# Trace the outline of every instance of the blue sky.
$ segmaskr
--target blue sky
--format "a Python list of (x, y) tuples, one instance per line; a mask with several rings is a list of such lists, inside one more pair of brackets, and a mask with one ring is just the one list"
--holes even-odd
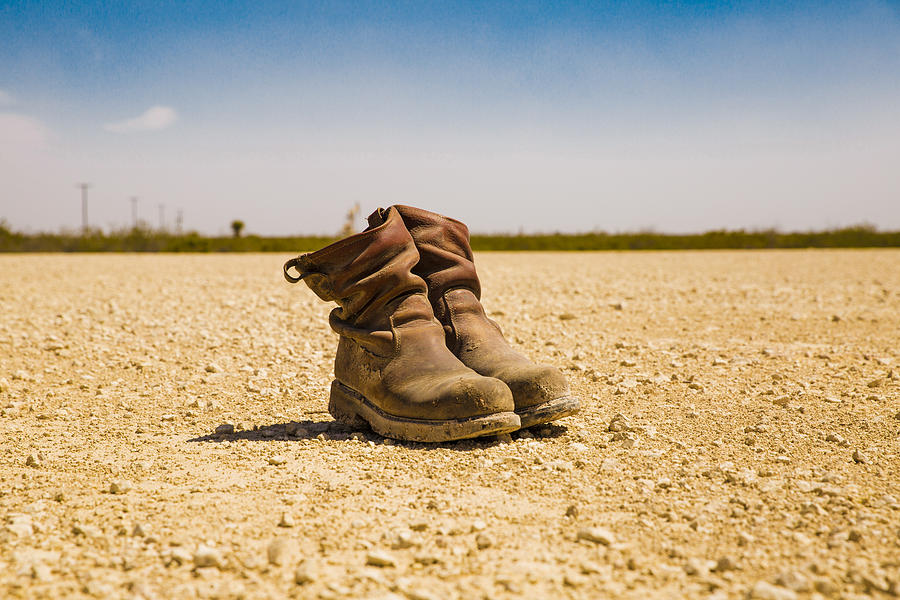
[(77, 181), (90, 181), (90, 222), (106, 228), (131, 223), (130, 196), (138, 196), (140, 217), (156, 226), (161, 203), (167, 226), (181, 210), (186, 228), (216, 234), (238, 217), (250, 231), (265, 234), (333, 232), (349, 207), (357, 201), (365, 212), (395, 202), (417, 205), (464, 219), (474, 231), (627, 230), (697, 231), (724, 227), (806, 229), (869, 222), (886, 229), (900, 224), (900, 7), (898, 2), (601, 3), (531, 2), (487, 3), (267, 3), (263, 2), (139, 3), (0, 2), (0, 216), (18, 229), (45, 230), (81, 224)]

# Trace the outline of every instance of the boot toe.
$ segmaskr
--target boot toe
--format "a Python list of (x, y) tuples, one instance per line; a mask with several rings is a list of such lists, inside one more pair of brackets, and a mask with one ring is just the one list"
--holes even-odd
[(518, 365), (499, 376), (509, 387), (513, 395), (516, 408), (518, 410), (543, 404), (569, 395), (569, 385), (565, 377), (559, 369), (546, 365)]
[(482, 416), (505, 412), (511, 412), (515, 410), (515, 404), (511, 390), (504, 382), (494, 378), (473, 374), (459, 377), (438, 389), (432, 405), (433, 409), (429, 418), (436, 419), (462, 419)]

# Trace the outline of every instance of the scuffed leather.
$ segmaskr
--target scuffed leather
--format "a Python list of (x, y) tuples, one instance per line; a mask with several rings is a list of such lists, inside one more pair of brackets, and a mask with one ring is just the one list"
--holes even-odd
[(535, 364), (513, 349), (504, 337), (498, 325), (487, 317), (480, 302), (481, 287), (476, 272), (467, 227), (460, 221), (414, 207), (395, 205), (396, 210), (402, 217), (421, 257), (412, 271), (426, 281), (430, 300), (436, 317), (444, 327), (446, 344), (463, 363), (478, 373), (504, 381), (512, 391), (517, 409), (527, 408), (569, 395), (569, 387), (564, 375), (555, 367)]
[(446, 347), (443, 328), (434, 316), (432, 307), (425, 294), (427, 289), (424, 280), (412, 271), (419, 259), (418, 251), (398, 212), (391, 208), (373, 213), (368, 229), (315, 252), (300, 256), (300, 267), (309, 274), (303, 279), (320, 298), (339, 303), (329, 317), (330, 326), (340, 335), (335, 361), (335, 375), (338, 380), (361, 394), (383, 411), (396, 417), (432, 420), (462, 419), (512, 411), (515, 406), (509, 388), (499, 380), (479, 375), (465, 365)]

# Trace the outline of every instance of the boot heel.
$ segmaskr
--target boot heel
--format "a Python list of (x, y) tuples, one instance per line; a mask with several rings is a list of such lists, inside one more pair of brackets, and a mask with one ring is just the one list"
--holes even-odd
[(354, 399), (349, 396), (344, 387), (335, 379), (331, 385), (331, 389), (328, 410), (335, 420), (352, 428), (361, 429), (369, 429), (370, 427), (368, 422), (360, 416), (354, 407), (357, 403)]

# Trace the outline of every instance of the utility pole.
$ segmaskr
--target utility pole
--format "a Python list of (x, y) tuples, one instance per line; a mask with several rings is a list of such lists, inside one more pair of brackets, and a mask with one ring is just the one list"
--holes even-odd
[(182, 235), (183, 215), (183, 209), (178, 209), (176, 216), (176, 232), (178, 235)]
[(159, 227), (160, 231), (164, 231), (165, 229), (164, 208), (164, 204), (160, 203), (158, 204), (159, 211)]
[(130, 199), (132, 207), (132, 225), (133, 229), (136, 229), (138, 224), (137, 209), (138, 197), (133, 195)]
[(86, 236), (88, 232), (88, 189), (91, 184), (86, 182), (82, 182), (75, 185), (81, 189), (82, 209), (82, 235)]

